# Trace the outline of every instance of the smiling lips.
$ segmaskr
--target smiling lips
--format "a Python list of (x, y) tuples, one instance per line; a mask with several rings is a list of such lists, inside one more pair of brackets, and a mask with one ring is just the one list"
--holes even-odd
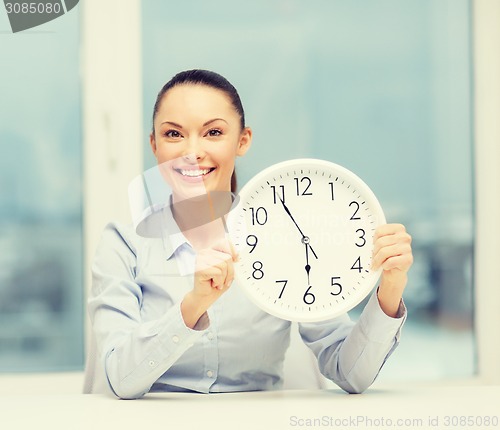
[(215, 170), (215, 168), (202, 168), (196, 167), (198, 168), (174, 168), (175, 171), (181, 175), (184, 179), (189, 180), (193, 180), (197, 181), (202, 179), (205, 176)]

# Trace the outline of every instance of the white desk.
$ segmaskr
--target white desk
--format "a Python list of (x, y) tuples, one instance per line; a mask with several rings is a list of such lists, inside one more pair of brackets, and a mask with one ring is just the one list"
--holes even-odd
[[(24, 394), (0, 395), (0, 428), (7, 430), (55, 430), (104, 429), (109, 430), (148, 429), (211, 429), (264, 430), (333, 428), (338, 429), (457, 429), (473, 428), (480, 429), (500, 429), (500, 423), (494, 426), (492, 421), (486, 426), (487, 417), (496, 416), (500, 421), (500, 386), (435, 387), (398, 387), (392, 388), (372, 388), (362, 395), (348, 395), (339, 390), (257, 392), (207, 395), (195, 394), (150, 394), (139, 400), (128, 401), (97, 395), (70, 394), (62, 395)], [(471, 417), (483, 426), (469, 426), (460, 424), (460, 417)]]

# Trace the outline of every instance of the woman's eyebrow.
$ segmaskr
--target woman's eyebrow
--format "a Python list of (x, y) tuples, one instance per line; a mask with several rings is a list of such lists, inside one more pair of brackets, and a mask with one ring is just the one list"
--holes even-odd
[(160, 125), (167, 124), (169, 124), (175, 127), (182, 129), (183, 127), (181, 125), (174, 122), (169, 121), (165, 121), (160, 124)]
[[(171, 121), (164, 121), (159, 125), (168, 124), (181, 129), (183, 128), (182, 125), (179, 124)], [(210, 124), (216, 121), (220, 120), (224, 122), (228, 123), (225, 119), (221, 118), (215, 118), (208, 121), (203, 124), (203, 127), (205, 127)]]
[(204, 123), (203, 126), (204, 127), (212, 123), (213, 122), (220, 120), (226, 122), (227, 124), (227, 121), (222, 118), (216, 118), (212, 119)]

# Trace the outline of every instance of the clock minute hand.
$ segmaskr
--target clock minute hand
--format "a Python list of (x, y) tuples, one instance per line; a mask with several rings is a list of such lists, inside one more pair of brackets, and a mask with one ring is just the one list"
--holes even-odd
[(306, 246), (306, 248), (309, 247), (315, 258), (318, 259), (317, 255), (309, 244), (309, 239), (302, 231), (293, 217), (290, 211), (286, 205), (285, 205), (284, 201), (278, 193), (278, 197), (284, 209), (291, 219), (299, 231), (302, 236), (302, 241)]
[(306, 237), (302, 231), (293, 217), (290, 211), (280, 196), (278, 194), (278, 197), (283, 206), (283, 207), (299, 231), (303, 238)]

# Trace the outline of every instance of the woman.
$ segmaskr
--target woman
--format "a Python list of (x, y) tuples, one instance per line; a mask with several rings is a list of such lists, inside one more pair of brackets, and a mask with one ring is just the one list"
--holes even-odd
[[(238, 93), (226, 79), (215, 73), (202, 70), (180, 72), (162, 88), (155, 103), (150, 143), (162, 174), (173, 190), (171, 205), (165, 206), (165, 215), (170, 231), (162, 238), (142, 238), (130, 227), (112, 224), (105, 229), (93, 266), (93, 286), (88, 305), (99, 353), (98, 391), (110, 391), (120, 398), (138, 398), (151, 391), (223, 392), (276, 389), (281, 387), (284, 355), (289, 343), (290, 323), (267, 314), (250, 303), (237, 287), (232, 287), (236, 253), (225, 237), (223, 224), (218, 220), (194, 225), (182, 203), (203, 192), (227, 192), (236, 190), (234, 169), (236, 157), (245, 155), (252, 142), (252, 130), (245, 126), (244, 112)], [(385, 361), (397, 345), (400, 329), (406, 317), (402, 294), (407, 282), (407, 273), (412, 263), (411, 240), (403, 226), (390, 224), (379, 227), (375, 235), (373, 269), (384, 268), (379, 287), (373, 294), (356, 324), (346, 315), (328, 322), (299, 324), (299, 331), (304, 341), (316, 355), (321, 372), (348, 392), (362, 392), (373, 382)]]

